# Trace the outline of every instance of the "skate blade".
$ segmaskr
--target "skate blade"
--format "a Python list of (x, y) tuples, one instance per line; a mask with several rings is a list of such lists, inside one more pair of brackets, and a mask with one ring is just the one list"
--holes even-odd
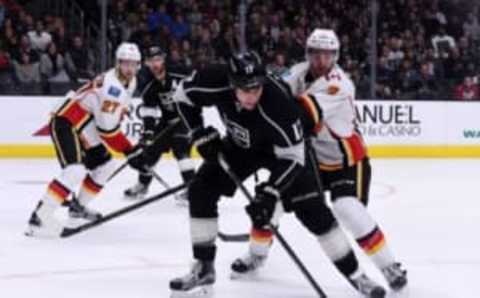
[(71, 228), (75, 228), (87, 223), (90, 222), (89, 220), (81, 218), (76, 218), (68, 217), (66, 224), (66, 227)]
[(199, 297), (206, 298), (213, 297), (214, 295), (213, 286), (211, 285), (206, 285), (202, 286), (196, 287), (195, 288), (188, 291), (182, 291), (172, 290), (171, 293), (170, 297), (173, 298), (192, 298)]
[(146, 195), (138, 195), (132, 196), (128, 195), (124, 195), (123, 198), (124, 200), (131, 201), (139, 201), (144, 199)]
[(182, 208), (185, 208), (189, 206), (189, 202), (187, 200), (183, 199), (175, 198), (175, 205)]
[(407, 298), (411, 297), (410, 294), (410, 289), (407, 283), (403, 288), (396, 290), (389, 291), (391, 292), (390, 293), (389, 297), (394, 298)]
[(406, 289), (407, 289), (408, 285), (408, 279), (405, 278), (405, 279), (395, 285), (390, 285), (390, 289), (394, 292), (401, 292)]
[(38, 227), (28, 226), (25, 232), (24, 233), (25, 236), (35, 238), (50, 239), (59, 238), (62, 231), (58, 231), (53, 229), (49, 229), (41, 227)]
[(231, 271), (230, 275), (230, 279), (233, 280), (246, 280), (244, 281), (252, 280), (256, 280), (258, 277), (258, 270), (259, 269), (244, 273), (234, 272), (236, 271)]

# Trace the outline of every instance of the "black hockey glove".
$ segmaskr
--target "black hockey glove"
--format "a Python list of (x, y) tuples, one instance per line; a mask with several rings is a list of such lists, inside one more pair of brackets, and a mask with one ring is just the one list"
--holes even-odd
[(151, 130), (147, 130), (145, 131), (144, 131), (140, 140), (139, 145), (143, 150), (142, 154), (144, 159), (143, 161), (146, 167), (150, 167), (154, 165), (158, 158), (157, 157), (160, 155), (155, 153), (158, 151), (162, 152), (166, 151), (162, 148), (158, 148), (160, 147), (158, 143), (155, 139), (155, 131)]
[(127, 161), (130, 166), (135, 169), (141, 171), (145, 171), (146, 167), (147, 169), (147, 164), (146, 164), (144, 151), (141, 145), (136, 145), (133, 149), (125, 153), (126, 155)]
[(152, 145), (154, 141), (155, 132), (152, 130), (146, 130), (142, 133), (141, 138), (139, 143), (142, 148), (145, 148)]
[(215, 162), (217, 161), (218, 155), (222, 150), (222, 141), (219, 132), (213, 127), (209, 126), (209, 127), (199, 129), (193, 132), (192, 138), (194, 146), (196, 146), (199, 153), (205, 160)]
[(256, 194), (254, 200), (245, 208), (250, 217), (253, 223), (254, 228), (259, 229), (264, 229), (268, 225), (269, 225), (273, 215), (275, 209), (276, 203), (280, 198), (280, 194), (278, 190), (273, 186), (267, 183), (262, 183), (255, 187)]

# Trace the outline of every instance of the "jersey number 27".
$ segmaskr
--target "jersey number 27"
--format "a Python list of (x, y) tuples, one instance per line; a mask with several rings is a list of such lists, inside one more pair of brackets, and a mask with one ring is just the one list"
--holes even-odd
[(120, 105), (120, 103), (118, 102), (106, 100), (106, 101), (103, 102), (101, 110), (103, 111), (101, 112), (113, 114), (117, 109)]

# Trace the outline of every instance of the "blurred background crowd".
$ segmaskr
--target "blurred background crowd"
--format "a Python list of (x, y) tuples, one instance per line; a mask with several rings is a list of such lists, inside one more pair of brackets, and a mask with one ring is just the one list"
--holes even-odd
[[(377, 7), (368, 0), (259, 0), (249, 1), (245, 35), (248, 46), (259, 52), (271, 71), (281, 74), (292, 64), (303, 60), (305, 56), (305, 41), (312, 29), (317, 27), (332, 28), (338, 33), (341, 43), (340, 64), (352, 78), (357, 87), (357, 97), (361, 99), (480, 100), (480, 1), (464, 0), (410, 0), (378, 1)], [(101, 27), (100, 1), (0, 0), (0, 94), (60, 94), (90, 78), (100, 69), (100, 56), (96, 45), (99, 35), (85, 27)], [(107, 37), (110, 56), (121, 41), (135, 41), (142, 49), (158, 41), (168, 52), (168, 63), (200, 68), (212, 62), (224, 62), (227, 55), (239, 47), (241, 31), (238, 14), (239, 0), (116, 0), (108, 3)], [(62, 2), (70, 2), (68, 7)]]

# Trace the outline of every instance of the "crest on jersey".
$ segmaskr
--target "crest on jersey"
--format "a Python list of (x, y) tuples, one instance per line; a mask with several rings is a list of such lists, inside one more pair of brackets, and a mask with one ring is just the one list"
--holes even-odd
[(334, 85), (329, 85), (327, 89), (327, 94), (330, 95), (336, 95), (340, 90), (340, 88), (338, 86)]
[(111, 86), (108, 90), (108, 95), (110, 95), (114, 97), (119, 97), (121, 93), (121, 90), (118, 88), (114, 86)]
[(231, 137), (234, 143), (240, 147), (243, 148), (247, 149), (251, 147), (251, 143), (250, 134), (249, 130), (243, 127), (237, 123), (233, 121), (232, 121), (225, 117), (226, 123), (226, 128), (228, 133)]

